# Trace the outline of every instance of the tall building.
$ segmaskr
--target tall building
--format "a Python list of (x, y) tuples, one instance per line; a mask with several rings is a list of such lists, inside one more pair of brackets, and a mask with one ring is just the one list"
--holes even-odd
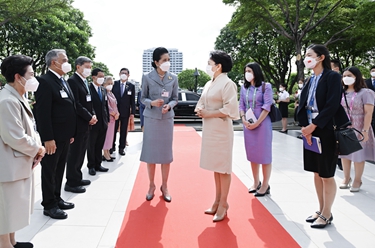
[[(169, 51), (171, 66), (169, 71), (175, 74), (176, 74), (180, 73), (183, 69), (183, 53), (178, 51), (178, 49), (172, 48), (167, 48), (168, 52)], [(152, 57), (153, 52), (155, 48), (151, 48), (143, 51), (143, 73), (147, 73), (153, 70), (154, 69), (151, 64), (153, 62)]]

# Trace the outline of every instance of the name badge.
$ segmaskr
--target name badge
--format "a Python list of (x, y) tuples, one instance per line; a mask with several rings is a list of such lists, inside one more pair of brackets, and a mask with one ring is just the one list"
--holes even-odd
[(86, 97), (87, 102), (91, 102), (91, 95), (89, 93)]
[(68, 97), (67, 93), (63, 90), (60, 90), (60, 94), (62, 98), (68, 98)]
[(169, 92), (163, 89), (161, 96), (164, 97), (169, 97)]
[(132, 92), (130, 91), (127, 92), (128, 95), (132, 95)]

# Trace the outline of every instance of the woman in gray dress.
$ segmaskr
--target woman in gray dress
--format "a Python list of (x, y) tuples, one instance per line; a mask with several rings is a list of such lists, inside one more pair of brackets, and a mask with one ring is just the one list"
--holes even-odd
[(147, 201), (153, 200), (154, 192), (156, 188), (154, 180), (155, 170), (156, 164), (161, 164), (162, 182), (160, 189), (165, 201), (170, 202), (172, 197), (169, 194), (167, 184), (170, 168), (170, 164), (173, 160), (173, 153), (172, 148), (173, 136), (174, 114), (173, 107), (177, 105), (178, 95), (178, 81), (177, 76), (169, 72), (170, 62), (170, 57), (167, 49), (158, 46), (153, 53), (153, 59), (152, 66), (156, 69), (142, 76), (142, 87), (141, 102), (145, 105), (144, 114), (144, 129), (142, 150), (140, 160), (147, 163), (149, 182), (149, 190), (146, 196)]

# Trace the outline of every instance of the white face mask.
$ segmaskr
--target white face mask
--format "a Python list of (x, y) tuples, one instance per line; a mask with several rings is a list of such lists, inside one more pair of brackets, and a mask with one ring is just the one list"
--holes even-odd
[(104, 78), (97, 78), (97, 82), (100, 86), (101, 85), (104, 83)]
[(128, 78), (126, 74), (121, 74), (120, 77), (120, 79), (124, 81), (128, 79), (126, 78)]
[(34, 77), (33, 77), (29, 79), (25, 79), (24, 77), (22, 78), (26, 80), (25, 84), (24, 86), (21, 82), (21, 84), (25, 89), (27, 91), (35, 92), (38, 88), (39, 84), (38, 80)]
[(349, 86), (350, 85), (354, 84), (355, 82), (355, 78), (350, 77), (346, 76), (348, 77), (343, 77), (343, 80), (344, 84)]
[(303, 86), (303, 84), (298, 84), (298, 87), (301, 89)]
[(160, 65), (160, 69), (165, 72), (169, 70), (170, 66), (170, 62), (168, 61), (166, 62), (165, 62)]
[(107, 85), (105, 88), (109, 91), (111, 91), (113, 87), (113, 85)]
[(305, 66), (310, 69), (312, 69), (316, 66), (317, 62), (315, 58), (309, 57), (305, 57), (304, 62)]
[(84, 78), (85, 76), (85, 78), (89, 76), (90, 76), (91, 72), (91, 69), (87, 68), (84, 68), (82, 74)]
[(375, 72), (371, 72), (371, 76), (374, 77), (375, 77)]
[(282, 92), (285, 90), (283, 88), (279, 88), (279, 91)]
[(249, 82), (251, 82), (254, 78), (254, 77), (253, 73), (247, 72), (245, 74), (245, 79)]
[(211, 65), (207, 65), (206, 69), (206, 73), (211, 77), (213, 77), (214, 73), (212, 70), (212, 66)]
[[(63, 62), (65, 63), (61, 64), (61, 69), (65, 74), (71, 71), (72, 69), (71, 64), (67, 63), (69, 62)], [(60, 64), (60, 63), (56, 61), (56, 62)]]

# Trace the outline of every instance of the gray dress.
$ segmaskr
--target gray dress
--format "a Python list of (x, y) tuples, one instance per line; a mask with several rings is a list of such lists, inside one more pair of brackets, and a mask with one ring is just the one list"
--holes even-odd
[[(141, 102), (145, 105), (145, 109), (143, 113), (144, 119), (144, 125), (143, 142), (140, 160), (147, 163), (154, 164), (170, 164), (173, 160), (173, 152), (172, 150), (173, 136), (174, 114), (173, 107), (177, 105), (178, 95), (178, 81), (177, 76), (171, 73), (167, 72), (161, 82), (161, 80), (155, 69), (149, 73), (143, 75), (142, 82), (142, 89)], [(162, 107), (154, 107), (150, 105), (152, 101), (160, 98), (164, 99), (164, 103), (170, 105), (170, 111), (162, 115)]]

